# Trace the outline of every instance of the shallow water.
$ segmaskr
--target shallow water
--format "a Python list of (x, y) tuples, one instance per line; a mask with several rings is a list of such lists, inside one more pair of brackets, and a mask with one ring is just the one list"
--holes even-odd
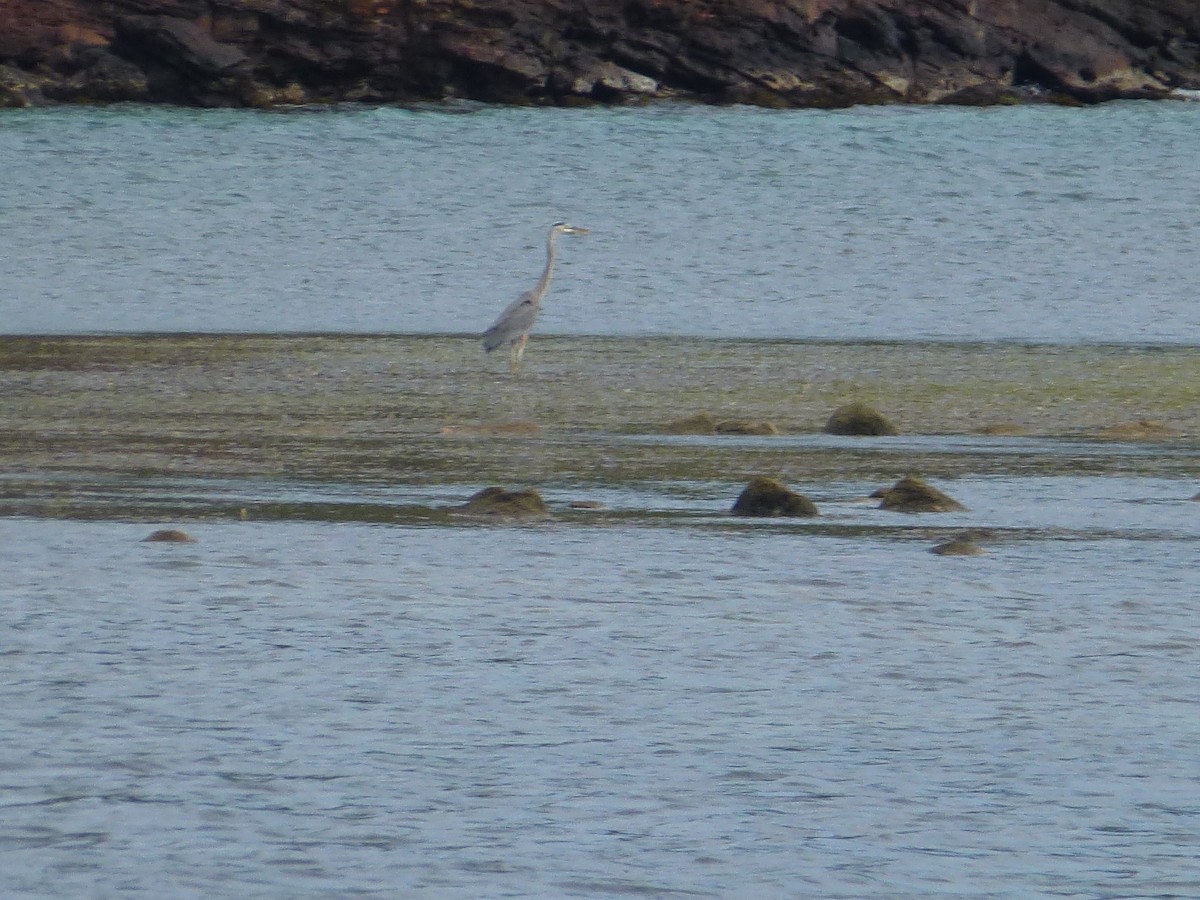
[[(1005, 895), (1180, 896), (1200, 890), (1196, 794), (1197, 520), (1174, 484), (1129, 482), (1115, 505), (1105, 478), (1037, 484), (1046, 503), (1019, 516), (1038, 531), (990, 541), (986, 557), (947, 560), (925, 552), (929, 542), (887, 532), (848, 539), (797, 529), (614, 525), (436, 528), (314, 524), (196, 523), (196, 545), (141, 544), (147, 525), (0, 520), (4, 552), (21, 561), (1, 588), (9, 734), (2, 749), (7, 891), (23, 895), (346, 896), (418, 891), (449, 896), (731, 895), (749, 892), (827, 896)], [(959, 487), (992, 522), (991, 502), (1014, 486), (984, 482)]]
[[(6, 896), (236, 897), (479, 896), (1160, 897), (1200, 895), (1199, 667), (1200, 353), (1194, 294), (1199, 106), (1116, 104), (1099, 109), (865, 110), (808, 114), (668, 107), (643, 110), (368, 110), (281, 114), (132, 109), (0, 112), (2, 334), (239, 330), (263, 335), (0, 340), (0, 690), (7, 722), (0, 748), (0, 892)], [(542, 225), (563, 217), (595, 229), (568, 245), (519, 379), (468, 339), (538, 273)], [(746, 477), (774, 473), (818, 503), (817, 519), (745, 520), (728, 512)], [(473, 491), (492, 483), (539, 488), (550, 514), (533, 522), (494, 522), (454, 511)], [(906, 515), (882, 510), (866, 494), (916, 470), (968, 507), (957, 513)], [(833, 406), (869, 399), (900, 424), (902, 436), (862, 440), (819, 433)], [(700, 412), (776, 423), (772, 437), (667, 434), (672, 421)], [(968, 530), (984, 553), (948, 558), (927, 551)], [(1145, 419), (1163, 433), (1113, 440), (1111, 426)], [(157, 527), (185, 528), (194, 544), (144, 543)], [(1028, 437), (989, 437), (975, 430), (998, 422), (1025, 426)]]
[[(878, 509), (863, 480), (797, 482), (822, 510), (815, 520), (745, 520), (728, 515), (737, 483), (717, 480), (546, 485), (549, 517), (522, 525), (449, 513), (476, 485), (43, 473), (9, 477), (0, 535), (8, 575), (0, 588), (9, 736), (0, 752), (6, 799), (0, 846), (12, 895), (394, 896), (397, 891), (450, 896), (772, 895), (807, 896), (1185, 896), (1200, 890), (1195, 769), (1200, 522), (1186, 445), (1158, 446), (1173, 476), (1144, 476), (1146, 445), (1068, 440), (914, 436), (868, 441), (802, 435), (731, 441), (923, 461), (961, 472), (938, 483), (969, 508), (959, 513), (908, 515)], [(984, 555), (942, 558), (927, 551), (970, 528)], [(144, 543), (154, 527), (183, 525), (195, 544)], [(610, 440), (700, 445), (728, 439), (618, 436)], [(603, 501), (599, 511), (569, 508), (580, 497)]]

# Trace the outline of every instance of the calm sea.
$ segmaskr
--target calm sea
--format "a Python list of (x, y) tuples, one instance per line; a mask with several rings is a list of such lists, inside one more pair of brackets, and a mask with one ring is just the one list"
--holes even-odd
[(1200, 103), (1121, 103), (1082, 111), (1040, 106), (990, 109), (871, 108), (834, 112), (794, 112), (674, 106), (632, 110), (378, 109), (277, 113), (132, 108), (7, 111), (0, 117), (0, 333), (119, 331), (311, 331), (475, 333), (538, 277), (547, 225), (562, 218), (593, 229), (587, 239), (566, 239), (540, 331), (567, 334), (661, 334), (838, 339), (933, 339), (1197, 343), (1200, 272)]
[[(1062, 465), (1034, 467), (1019, 438), (985, 447), (1013, 463), (971, 475), (972, 440), (912, 437), (912, 456), (961, 452), (965, 475), (946, 487), (971, 510), (911, 520), (864, 503), (858, 485), (816, 484), (822, 524), (732, 521), (728, 484), (589, 484), (615, 514), (529, 524), (188, 520), (194, 544), (145, 544), (146, 521), (0, 517), (0, 897), (1072, 897), (1200, 897), (1200, 509), (1193, 445), (1044, 444)], [(540, 333), (909, 341), (1200, 344), (1200, 104), (1176, 102), (1091, 108), (905, 109), (794, 112), (666, 106), (635, 110), (361, 109), (282, 112), (58, 109), (0, 112), (0, 334), (175, 331), (477, 333), (540, 273), (545, 227), (562, 218), (593, 229), (588, 237), (564, 238)], [(461, 485), (319, 484), (273, 479), (218, 482), (182, 476), (138, 483), (164, 503), (354, 502), (437, 505), (462, 499)], [(78, 454), (46, 481), (63, 498), (78, 484), (117, 501), (139, 489), (87, 471)], [(934, 536), (984, 524), (986, 555), (951, 559), (927, 553)], [(1137, 457), (1170, 453), (1164, 476), (1141, 474)], [(537, 485), (562, 508), (578, 486)]]

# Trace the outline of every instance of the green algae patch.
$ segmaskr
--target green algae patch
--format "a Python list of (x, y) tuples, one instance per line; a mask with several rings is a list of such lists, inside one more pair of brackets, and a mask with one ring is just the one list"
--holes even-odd
[(0, 371), (71, 371), (88, 372), (118, 371), (135, 366), (219, 365), (252, 356), (269, 337), (228, 335), (85, 335), (81, 336), (0, 336)]

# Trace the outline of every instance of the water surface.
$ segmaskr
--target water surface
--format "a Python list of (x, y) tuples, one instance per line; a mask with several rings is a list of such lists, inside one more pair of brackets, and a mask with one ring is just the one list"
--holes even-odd
[[(130, 107), (0, 112), (0, 285), (0, 693), (7, 719), (0, 751), (0, 893), (13, 896), (230, 897), (479, 896), (1168, 897), (1200, 895), (1199, 642), (1200, 343), (1195, 302), (1200, 106), (1124, 103), (1093, 109), (885, 109), (785, 113), (743, 109), (189, 111)], [(544, 226), (566, 217), (594, 231), (563, 243), (561, 264), (519, 378), (471, 338), (538, 275)], [(729, 515), (735, 494), (752, 474), (775, 474), (816, 501), (819, 518), (748, 520)], [(541, 490), (550, 512), (535, 521), (493, 521), (455, 511), (474, 490), (493, 483)], [(898, 515), (866, 495), (909, 472), (920, 472), (968, 508), (948, 514)], [(863, 440), (820, 433), (833, 406), (869, 400), (900, 424), (902, 436)], [(672, 422), (698, 413), (774, 423), (776, 436), (672, 435)], [(928, 550), (967, 531), (982, 555), (944, 558)], [(144, 543), (159, 527), (185, 528), (194, 543)], [(978, 433), (997, 423), (1025, 430), (1009, 437)]]
[(8, 891), (22, 895), (385, 896), (412, 890), (447, 896), (581, 896), (762, 893), (824, 896), (1005, 895), (1178, 896), (1200, 889), (1196, 759), (1195, 517), (1187, 532), (1153, 541), (1105, 537), (1001, 541), (986, 558), (938, 559), (919, 542), (673, 528), (515, 527), (432, 529), (310, 524), (194, 526), (195, 546), (139, 544), (145, 526), (0, 520), (5, 550), (25, 561), (1, 589), (6, 626), (5, 846)]
[(530, 110), (463, 107), (463, 114), (391, 108), (294, 112), (196, 111), (133, 107), (5, 111), (0, 119), (0, 154), (6, 161), (0, 222), (7, 251), (0, 260), (0, 333), (120, 331), (328, 331), (418, 333), (480, 333), (504, 305), (534, 283), (542, 265), (545, 228), (561, 218), (592, 227), (591, 237), (563, 241), (561, 265), (540, 327), (545, 333), (865, 339), (952, 339), (1198, 343), (1194, 286), (1200, 279), (1195, 171), (1200, 170), (1200, 103), (1122, 103), (1084, 110), (1038, 107), (979, 109), (887, 107), (828, 112), (662, 106), (648, 109)]

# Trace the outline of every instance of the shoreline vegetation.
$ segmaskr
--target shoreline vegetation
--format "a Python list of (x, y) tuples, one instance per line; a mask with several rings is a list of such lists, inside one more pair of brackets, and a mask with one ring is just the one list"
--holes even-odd
[[(0, 515), (82, 515), (77, 499), (102, 484), (115, 515), (136, 515), (136, 482), (157, 479), (267, 479), (291, 484), (463, 486), (463, 499), (481, 484), (624, 488), (643, 484), (739, 482), (763, 473), (790, 483), (889, 483), (912, 471), (940, 480), (968, 475), (1118, 474), (1200, 478), (1200, 347), (1159, 346), (855, 343), (676, 338), (599, 338), (534, 335), (526, 367), (517, 377), (483, 354), (476, 337), (316, 335), (115, 335), (0, 338)], [(853, 401), (871, 405), (896, 425), (899, 437), (836, 437), (823, 431), (833, 409)], [(773, 430), (696, 429), (695, 422), (769, 422)]]
[(1126, 0), (902, 3), (897, 0), (809, 0), (636, 0), (570, 4), (539, 0), (291, 0), (285, 3), (256, 0), (159, 0), (13, 0), (0, 11), (0, 107), (136, 102), (205, 107), (280, 107), (351, 102), (382, 104), (462, 99), (516, 105), (634, 104), (666, 99), (783, 108), (837, 108), (861, 104), (942, 103), (980, 106), (1034, 102), (1086, 105), (1118, 99), (1194, 97), (1200, 88), (1200, 6), (1189, 0)]

